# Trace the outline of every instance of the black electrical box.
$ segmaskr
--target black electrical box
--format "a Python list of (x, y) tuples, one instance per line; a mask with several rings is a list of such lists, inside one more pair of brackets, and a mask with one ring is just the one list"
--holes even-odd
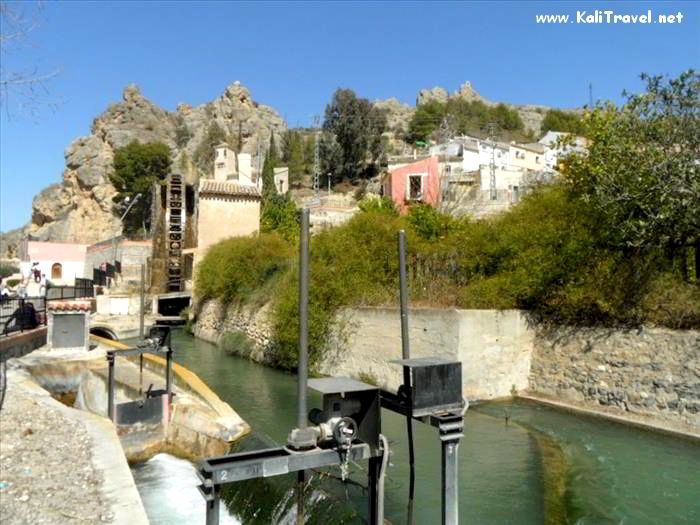
[(381, 431), (380, 406), (380, 395), (378, 387), (345, 377), (310, 379), (307, 384), (310, 388), (319, 392), (323, 395), (323, 418), (327, 420), (336, 417), (351, 417), (357, 424), (357, 438), (371, 447), (373, 455), (379, 450), (379, 435)]
[(445, 359), (436, 357), (424, 357), (392, 361), (403, 366), (410, 376), (411, 381), (410, 402), (413, 417), (417, 417), (461, 410), (463, 406), (462, 381), (462, 362), (449, 361)]

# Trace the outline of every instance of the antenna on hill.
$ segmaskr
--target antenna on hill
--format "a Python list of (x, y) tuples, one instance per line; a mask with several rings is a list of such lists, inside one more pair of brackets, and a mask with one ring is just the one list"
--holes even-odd
[(593, 109), (593, 91), (592, 82), (589, 82), (589, 109)]
[(320, 153), (319, 146), (320, 130), (319, 132), (320, 124), (320, 116), (315, 114), (313, 121), (313, 125), (316, 130), (315, 135), (314, 160), (313, 186), (314, 194), (317, 199), (320, 199), (320, 174), (321, 170), (320, 163)]

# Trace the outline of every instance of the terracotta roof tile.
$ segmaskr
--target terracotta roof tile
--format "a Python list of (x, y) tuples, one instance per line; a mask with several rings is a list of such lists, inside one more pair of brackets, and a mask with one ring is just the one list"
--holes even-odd
[(48, 310), (53, 311), (72, 311), (79, 312), (81, 311), (90, 312), (92, 308), (91, 301), (81, 300), (72, 300), (68, 301), (48, 301), (47, 306)]
[(260, 193), (255, 186), (246, 186), (240, 185), (234, 182), (226, 181), (217, 181), (209, 179), (200, 180), (199, 189), (200, 195), (205, 194), (210, 194), (225, 195), (238, 196), (261, 197)]

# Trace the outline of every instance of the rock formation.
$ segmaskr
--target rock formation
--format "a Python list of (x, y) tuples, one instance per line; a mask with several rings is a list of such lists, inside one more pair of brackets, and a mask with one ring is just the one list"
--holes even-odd
[(144, 97), (136, 85), (130, 85), (124, 90), (123, 101), (112, 105), (93, 122), (90, 135), (74, 140), (65, 151), (65, 166), (62, 182), (45, 188), (33, 199), (31, 223), (26, 226), (3, 235), (0, 257), (15, 256), (17, 243), (24, 235), (29, 234), (41, 240), (91, 243), (108, 238), (121, 232), (121, 225), (112, 210), (115, 190), (109, 180), (115, 149), (122, 147), (134, 140), (144, 143), (159, 141), (169, 146), (173, 156), (173, 166), (178, 170), (192, 168), (192, 156), (213, 122), (217, 123), (227, 136), (238, 138), (240, 130), (242, 151), (252, 153), (254, 166), (258, 153), (265, 154), (272, 133), (278, 136), (286, 130), (286, 124), (275, 110), (254, 101), (246, 88), (235, 82), (226, 88), (223, 94), (215, 100), (194, 108), (187, 104), (179, 104), (176, 112), (169, 112), (157, 106)]
[[(499, 104), (484, 97), (476, 91), (470, 82), (466, 81), (456, 91), (451, 94), (445, 89), (439, 86), (428, 89), (420, 89), (416, 99), (416, 107), (432, 101), (444, 103), (451, 99), (460, 98), (470, 102), (480, 101), (487, 105), (491, 106)], [(395, 99), (389, 99), (385, 101), (374, 101), (375, 106), (386, 109), (389, 120), (389, 129), (397, 134), (406, 130), (416, 108), (401, 103)], [(520, 105), (503, 103), (508, 107), (517, 111), (523, 122), (525, 129), (533, 131), (538, 136), (541, 131), (541, 125), (545, 115), (550, 108), (546, 106), (532, 105)]]

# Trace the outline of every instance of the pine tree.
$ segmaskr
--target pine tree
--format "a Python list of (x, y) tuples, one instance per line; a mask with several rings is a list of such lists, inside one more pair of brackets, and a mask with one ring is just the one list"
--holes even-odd
[(276, 195), (277, 192), (275, 187), (274, 178), (274, 169), (279, 163), (277, 151), (274, 137), (274, 133), (271, 133), (270, 143), (269, 148), (266, 154), (263, 166), (262, 175), (262, 180), (263, 186), (262, 190), (263, 196), (263, 206), (270, 196)]

